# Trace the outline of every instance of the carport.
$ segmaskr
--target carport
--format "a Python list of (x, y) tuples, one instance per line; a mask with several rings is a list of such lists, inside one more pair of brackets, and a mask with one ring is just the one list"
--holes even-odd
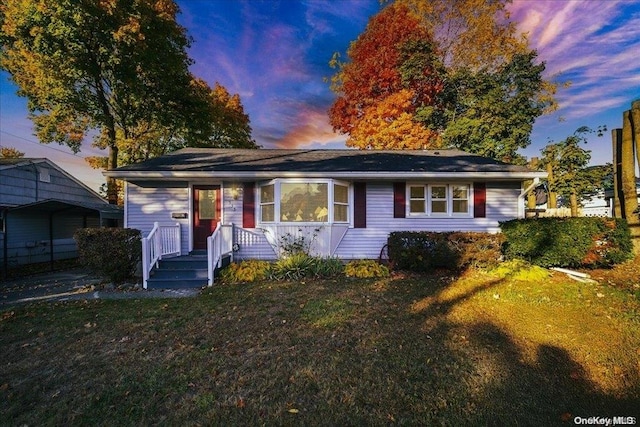
[[(91, 204), (48, 199), (32, 203), (10, 207), (3, 207), (2, 212), (4, 229), (3, 250), (3, 276), (7, 273), (9, 265), (9, 250), (13, 244), (17, 248), (24, 246), (35, 245), (48, 246), (49, 261), (52, 267), (56, 256), (56, 239), (72, 238), (75, 231), (80, 228), (107, 226), (117, 226), (122, 223), (123, 211), (120, 207), (107, 204)], [(29, 236), (28, 240), (22, 240), (24, 236)]]

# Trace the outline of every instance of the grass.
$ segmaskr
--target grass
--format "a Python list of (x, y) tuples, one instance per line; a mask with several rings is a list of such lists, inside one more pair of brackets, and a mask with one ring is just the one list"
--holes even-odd
[(477, 424), (538, 425), (561, 424), (578, 416), (637, 416), (640, 399), (640, 304), (631, 293), (611, 286), (577, 283), (559, 275), (537, 282), (516, 275), (472, 272), (459, 276), (395, 276), (384, 279), (348, 279), (278, 283), (270, 282), (214, 287), (195, 299), (95, 301), (27, 305), (0, 312), (0, 424), (11, 425), (201, 425), (434, 425), (473, 425)]

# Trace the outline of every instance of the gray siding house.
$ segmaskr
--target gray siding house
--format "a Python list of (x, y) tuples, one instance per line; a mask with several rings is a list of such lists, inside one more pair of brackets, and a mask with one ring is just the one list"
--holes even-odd
[(51, 261), (76, 257), (77, 250), (73, 235), (78, 228), (106, 226), (122, 224), (123, 212), (121, 208), (110, 205), (91, 189), (49, 160), (41, 158), (32, 158), (10, 159), (0, 158), (0, 260), (3, 272), (10, 268), (25, 264)]
[(524, 217), (524, 195), (534, 187), (525, 188), (525, 182), (538, 181), (545, 173), (454, 150), (378, 151), (343, 150), (213, 149), (188, 148), (144, 162), (104, 172), (108, 176), (126, 180), (124, 226), (140, 229), (144, 237), (160, 224), (173, 227), (180, 248), (173, 253), (181, 256), (207, 247), (207, 239), (219, 225), (229, 228), (222, 236), (225, 247), (233, 247), (235, 259), (255, 258), (276, 259), (283, 240), (303, 237), (312, 243), (311, 251), (317, 255), (338, 257), (344, 259), (378, 258), (390, 232), (406, 230), (499, 232), (499, 222)]

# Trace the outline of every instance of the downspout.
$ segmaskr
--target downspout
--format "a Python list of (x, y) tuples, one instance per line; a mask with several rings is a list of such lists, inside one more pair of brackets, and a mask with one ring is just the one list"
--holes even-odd
[(54, 257), (53, 236), (53, 217), (54, 213), (50, 211), (49, 216), (49, 236), (50, 258), (50, 270), (54, 272)]
[(528, 186), (527, 188), (522, 191), (518, 197), (518, 218), (523, 219), (525, 216), (525, 212), (524, 199), (528, 193), (538, 186), (540, 182), (540, 177), (533, 178), (533, 183)]
[(7, 224), (8, 218), (8, 214), (9, 210), (4, 208), (3, 213), (4, 223), (3, 254), (3, 279), (6, 279), (8, 275), (8, 228)]

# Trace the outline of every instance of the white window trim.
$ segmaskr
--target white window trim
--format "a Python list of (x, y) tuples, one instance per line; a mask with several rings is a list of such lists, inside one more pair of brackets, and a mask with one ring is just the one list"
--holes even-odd
[[(257, 188), (258, 203), (256, 203), (258, 211), (258, 219), (257, 224), (274, 225), (288, 225), (315, 226), (325, 224), (352, 225), (353, 211), (353, 192), (352, 187), (348, 182), (329, 178), (313, 178), (309, 179), (299, 178), (278, 178), (268, 181), (258, 183)], [(327, 184), (327, 205), (328, 213), (326, 221), (282, 221), (280, 209), (281, 207), (281, 184), (301, 184), (299, 183)], [(340, 221), (336, 222), (334, 219), (334, 184), (338, 184), (347, 187), (348, 194), (347, 215), (347, 221)], [(262, 211), (261, 188), (268, 185), (274, 185), (274, 221), (262, 221)]]
[[(408, 182), (406, 185), (406, 218), (473, 218), (473, 187), (472, 183), (466, 182)], [(467, 212), (453, 212), (453, 186), (465, 186), (468, 188), (467, 199)], [(432, 203), (431, 188), (441, 186), (446, 187), (446, 213), (432, 212)], [(411, 187), (423, 187), (425, 196), (425, 212), (411, 212), (410, 206), (411, 200)], [(460, 201), (465, 199), (456, 199)], [(423, 200), (421, 199), (413, 199), (416, 200)]]

